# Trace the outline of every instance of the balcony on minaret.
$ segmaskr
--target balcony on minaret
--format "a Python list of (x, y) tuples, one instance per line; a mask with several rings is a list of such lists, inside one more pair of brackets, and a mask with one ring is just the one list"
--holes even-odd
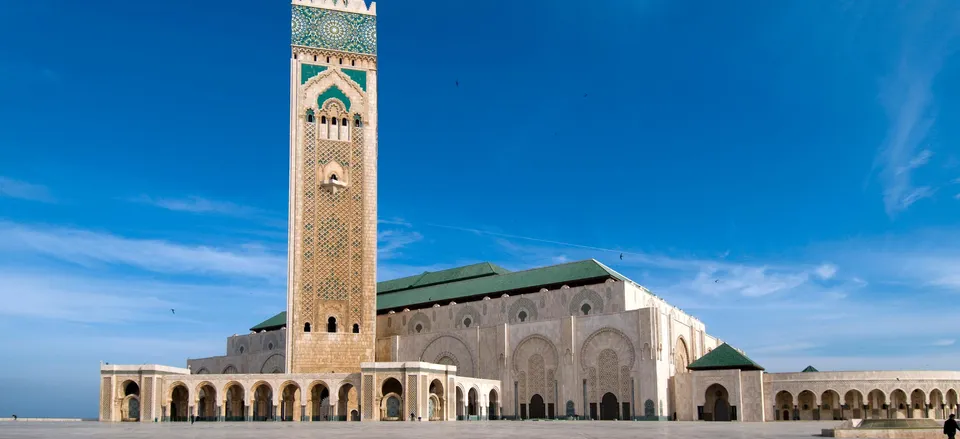
[(321, 166), (319, 170), (320, 174), (318, 180), (322, 189), (335, 194), (347, 188), (349, 184), (349, 180), (348, 169), (346, 169), (337, 162), (333, 161)]
[(333, 174), (320, 185), (323, 189), (335, 194), (339, 191), (344, 189), (348, 186), (346, 183), (338, 179), (337, 175)]

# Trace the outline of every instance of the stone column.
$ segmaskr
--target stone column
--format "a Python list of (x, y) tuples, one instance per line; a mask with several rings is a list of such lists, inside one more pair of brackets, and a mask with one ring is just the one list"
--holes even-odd
[(329, 407), (327, 411), (327, 421), (331, 421), (337, 419), (338, 419), (339, 413), (338, 414), (339, 403), (338, 399), (334, 399), (332, 395), (328, 399), (329, 403)]
[(306, 404), (302, 404), (301, 406), (300, 404), (300, 416), (298, 420), (302, 422), (306, 420), (309, 421), (309, 419), (305, 419), (307, 411), (307, 406)]

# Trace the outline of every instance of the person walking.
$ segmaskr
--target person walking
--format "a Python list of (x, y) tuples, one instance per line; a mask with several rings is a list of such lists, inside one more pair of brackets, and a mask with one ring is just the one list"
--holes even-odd
[(948, 419), (944, 422), (943, 432), (947, 437), (949, 439), (955, 439), (956, 434), (960, 427), (957, 422), (954, 414), (950, 414)]

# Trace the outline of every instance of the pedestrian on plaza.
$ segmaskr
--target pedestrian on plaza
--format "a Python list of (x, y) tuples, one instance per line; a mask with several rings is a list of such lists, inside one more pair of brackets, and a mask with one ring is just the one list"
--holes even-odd
[(960, 427), (955, 419), (955, 415), (951, 414), (944, 424), (943, 428), (943, 432), (947, 437), (949, 439), (955, 439), (956, 434)]

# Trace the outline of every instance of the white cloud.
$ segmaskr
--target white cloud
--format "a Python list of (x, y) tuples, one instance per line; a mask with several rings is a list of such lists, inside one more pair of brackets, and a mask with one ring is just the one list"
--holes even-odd
[(160, 273), (220, 275), (267, 279), (276, 282), (283, 282), (286, 275), (286, 255), (241, 249), (233, 250), (200, 245), (187, 245), (158, 240), (126, 238), (110, 234), (70, 228), (40, 228), (0, 222), (0, 251), (23, 254), (37, 254), (86, 266), (101, 264), (129, 266)]
[(779, 272), (763, 266), (728, 265), (723, 267), (711, 267), (701, 270), (689, 284), (691, 290), (708, 295), (732, 294), (731, 293), (749, 297), (757, 297), (790, 290), (807, 283), (810, 278), (809, 272), (803, 271)]
[(377, 253), (379, 258), (384, 259), (389, 259), (394, 258), (400, 255), (400, 250), (414, 243), (421, 241), (423, 237), (421, 233), (401, 230), (382, 230), (378, 232), (378, 244)]
[(939, 15), (931, 10), (919, 19), (904, 16), (907, 21), (903, 27), (906, 32), (901, 36), (902, 47), (896, 55), (895, 70), (882, 82), (880, 94), (881, 105), (887, 113), (888, 125), (886, 136), (875, 162), (880, 168), (880, 181), (883, 187), (885, 210), (889, 216), (893, 216), (920, 200), (932, 196), (936, 189), (928, 185), (915, 185), (913, 171), (928, 163), (933, 154), (930, 150), (922, 147), (929, 142), (928, 136), (936, 123), (937, 102), (933, 93), (934, 81), (940, 71), (946, 53), (943, 41), (952, 37), (945, 32), (934, 40), (924, 39), (922, 33), (937, 28), (927, 23)]
[(6, 177), (0, 176), (0, 197), (4, 197), (21, 199), (33, 201), (45, 202), (49, 203), (55, 201), (46, 187), (12, 179)]
[(836, 275), (837, 271), (837, 267), (832, 264), (823, 264), (816, 268), (815, 273), (822, 279), (827, 280), (832, 279)]
[(60, 320), (87, 323), (126, 323), (167, 318), (170, 314), (169, 309), (177, 307), (176, 303), (157, 297), (164, 293), (148, 285), (140, 285), (136, 282), (114, 281), (103, 281), (88, 277), (62, 277), (49, 272), (26, 275), (19, 271), (3, 270), (0, 274), (0, 299), (5, 304), (0, 309), (0, 315)]
[(393, 218), (391, 219), (378, 219), (378, 224), (398, 225), (400, 226), (411, 227), (412, 225), (408, 222), (400, 218)]
[(955, 344), (956, 340), (954, 339), (941, 339), (935, 341), (931, 343), (933, 346), (951, 346)]
[(190, 196), (183, 198), (157, 198), (144, 195), (131, 199), (131, 201), (149, 205), (173, 211), (185, 212), (203, 214), (217, 214), (230, 216), (245, 217), (261, 213), (259, 209), (230, 202), (213, 200), (197, 196)]

